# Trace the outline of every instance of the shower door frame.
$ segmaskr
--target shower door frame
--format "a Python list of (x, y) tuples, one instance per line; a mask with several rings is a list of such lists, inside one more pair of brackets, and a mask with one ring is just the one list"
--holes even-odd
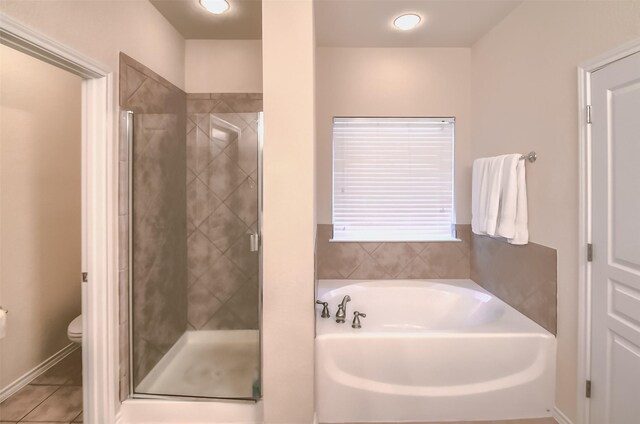
[(130, 318), (128, 324), (129, 351), (128, 357), (130, 373), (129, 378), (129, 398), (136, 400), (178, 400), (204, 402), (213, 401), (247, 402), (256, 403), (262, 400), (263, 396), (262, 376), (263, 362), (262, 336), (263, 318), (262, 312), (263, 302), (263, 248), (262, 235), (263, 213), (263, 154), (264, 132), (264, 111), (256, 112), (258, 116), (257, 153), (257, 223), (256, 227), (258, 251), (258, 360), (259, 396), (251, 398), (237, 397), (218, 397), (140, 393), (136, 393), (134, 385), (133, 371), (134, 367), (133, 348), (134, 344), (133, 339), (133, 289), (134, 283), (133, 256), (134, 252), (133, 245), (133, 220), (134, 190), (133, 183), (134, 171), (133, 162), (135, 122), (136, 113), (130, 110), (124, 110), (125, 126), (125, 134), (128, 169), (128, 223), (129, 230), (127, 239), (129, 268), (128, 273), (128, 314)]
[(82, 279), (82, 305), (83, 327), (82, 353), (83, 361), (83, 399), (84, 421), (90, 423), (116, 422), (119, 406), (117, 395), (118, 380), (117, 305), (118, 248), (117, 203), (117, 142), (114, 129), (117, 124), (114, 120), (113, 85), (113, 72), (90, 58), (49, 37), (26, 26), (4, 14), (0, 13), (0, 43), (81, 77), (82, 81), (82, 128), (81, 132), (82, 182), (82, 272), (88, 276)]

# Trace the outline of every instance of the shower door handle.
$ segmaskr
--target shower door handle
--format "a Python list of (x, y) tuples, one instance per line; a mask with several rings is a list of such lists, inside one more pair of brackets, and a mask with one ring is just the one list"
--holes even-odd
[(259, 235), (256, 233), (251, 233), (250, 235), (249, 233), (250, 247), (250, 252), (257, 252), (259, 249)]

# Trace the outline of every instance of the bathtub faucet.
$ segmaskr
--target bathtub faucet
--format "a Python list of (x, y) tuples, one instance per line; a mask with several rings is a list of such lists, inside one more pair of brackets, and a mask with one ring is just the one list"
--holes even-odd
[(339, 323), (343, 323), (345, 322), (346, 312), (346, 303), (352, 300), (349, 295), (346, 295), (338, 306), (338, 310), (336, 314), (336, 322)]
[(364, 313), (360, 313), (359, 311), (355, 311), (354, 314), (354, 318), (352, 324), (352, 328), (357, 329), (361, 328), (360, 316), (361, 317), (366, 318), (366, 314)]
[(330, 317), (330, 313), (328, 307), (328, 302), (324, 302), (320, 300), (317, 300), (316, 303), (317, 304), (323, 305), (323, 307), (321, 315), (322, 318), (328, 318)]

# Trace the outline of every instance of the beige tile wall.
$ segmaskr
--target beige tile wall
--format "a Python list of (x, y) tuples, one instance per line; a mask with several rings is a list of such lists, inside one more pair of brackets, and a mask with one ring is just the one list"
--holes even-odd
[(504, 240), (473, 234), (471, 240), (471, 279), (552, 333), (556, 335), (557, 323), (557, 250), (533, 243), (521, 246), (509, 244)]
[[(129, 380), (133, 374), (134, 384), (138, 384), (183, 333), (187, 327), (187, 280), (186, 209), (174, 206), (186, 204), (186, 191), (184, 183), (186, 176), (186, 98), (185, 93), (146, 67), (122, 53), (120, 59), (120, 106), (122, 110), (132, 110), (135, 114), (133, 159), (134, 163), (133, 188), (134, 192), (133, 229), (128, 226), (128, 159), (126, 134), (121, 131), (119, 184), (120, 302), (120, 394), (122, 399), (127, 397)], [(134, 291), (133, 296), (133, 317), (128, 315), (128, 275), (130, 265), (133, 265)], [(129, 340), (128, 323), (133, 319), (133, 357), (134, 369), (130, 371), (128, 362)], [(134, 250), (133, 264), (128, 263), (128, 235), (131, 230)]]
[(258, 329), (258, 255), (249, 251), (249, 235), (257, 229), (258, 165), (258, 112), (262, 111), (262, 94), (207, 94), (187, 94), (187, 177), (188, 291), (188, 319), (190, 329), (201, 330), (224, 329)]
[(330, 242), (332, 235), (332, 225), (318, 224), (316, 246), (317, 279), (401, 279), (470, 278), (470, 225), (456, 225), (457, 237), (462, 241), (413, 243), (397, 242), (392, 243), (344, 242)]

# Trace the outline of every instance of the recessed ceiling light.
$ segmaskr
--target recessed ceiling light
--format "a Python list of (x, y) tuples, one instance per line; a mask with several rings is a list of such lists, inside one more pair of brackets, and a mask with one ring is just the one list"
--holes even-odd
[(410, 30), (414, 28), (420, 23), (421, 19), (419, 15), (415, 14), (405, 14), (396, 18), (393, 23), (396, 28), (401, 30), (406, 31)]
[(201, 5), (209, 12), (215, 14), (221, 14), (225, 12), (230, 8), (229, 3), (225, 0), (199, 0)]

